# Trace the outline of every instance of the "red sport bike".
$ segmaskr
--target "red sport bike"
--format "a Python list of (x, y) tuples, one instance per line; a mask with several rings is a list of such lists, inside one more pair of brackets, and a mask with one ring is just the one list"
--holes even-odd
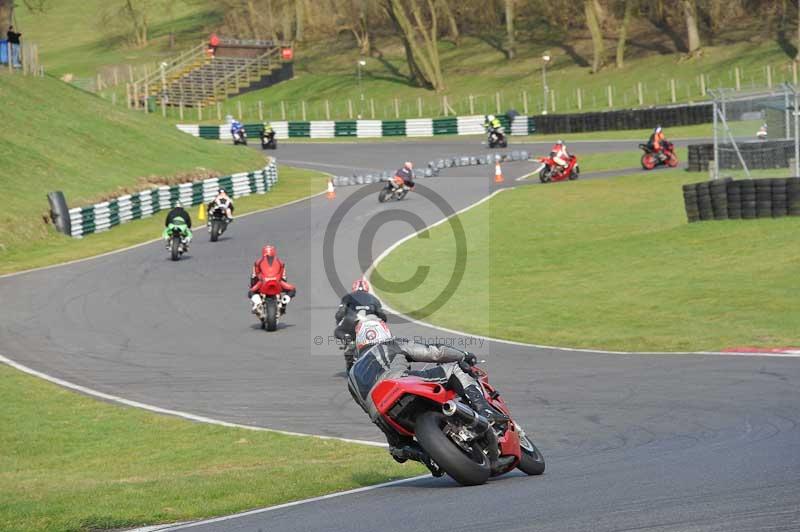
[(578, 179), (580, 170), (579, 169), (577, 158), (575, 155), (571, 155), (566, 168), (562, 167), (555, 162), (552, 153), (546, 157), (539, 157), (537, 160), (544, 165), (539, 173), (540, 181), (544, 183), (554, 182), (566, 180), (574, 180)]
[(385, 380), (378, 383), (371, 392), (372, 398), (381, 416), (381, 425), (407, 437), (414, 437), (421, 450), (438, 466), (440, 474), (445, 473), (462, 485), (477, 485), (485, 483), (489, 478), (510, 472), (517, 468), (529, 475), (541, 475), (545, 469), (544, 458), (529, 437), (511, 417), (507, 406), (497, 390), (489, 384), (487, 372), (473, 366), (471, 371), (478, 381), (490, 405), (508, 417), (508, 421), (490, 422), (471, 408), (454, 392), (437, 383), (428, 382), (413, 376)]
[(646, 170), (651, 170), (660, 165), (662, 165), (673, 168), (678, 166), (679, 161), (674, 152), (674, 146), (671, 142), (665, 141), (663, 143), (663, 156), (654, 150), (647, 144), (640, 144), (639, 147), (645, 152), (642, 156), (641, 161), (642, 168)]
[(262, 301), (256, 312), (258, 317), (262, 324), (262, 328), (268, 331), (275, 331), (279, 320), (285, 313), (291, 298), (288, 294), (284, 293), (280, 280), (276, 277), (264, 277), (261, 282), (262, 283), (259, 291)]

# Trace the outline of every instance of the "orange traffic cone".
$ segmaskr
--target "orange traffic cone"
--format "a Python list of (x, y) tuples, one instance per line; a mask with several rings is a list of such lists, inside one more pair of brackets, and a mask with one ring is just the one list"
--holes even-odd
[(326, 196), (329, 200), (335, 199), (336, 195), (335, 190), (332, 179), (329, 179), (328, 182)]
[(500, 183), (504, 182), (504, 178), (503, 176), (500, 161), (496, 162), (495, 171), (495, 175), (494, 182), (496, 183)]

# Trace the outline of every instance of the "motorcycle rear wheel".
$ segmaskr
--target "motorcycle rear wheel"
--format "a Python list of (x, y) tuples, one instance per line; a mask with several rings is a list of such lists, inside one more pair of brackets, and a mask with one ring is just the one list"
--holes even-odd
[(218, 238), (221, 233), (221, 222), (218, 220), (213, 220), (211, 224), (211, 229), (210, 238), (211, 242), (217, 242)]
[(275, 331), (277, 328), (277, 318), (278, 312), (277, 301), (273, 298), (269, 298), (265, 303), (266, 308), (265, 317), (265, 327), (267, 331)]
[(521, 452), (520, 461), (517, 467), (526, 474), (534, 476), (543, 474), (545, 470), (545, 461), (543, 455), (528, 437), (524, 436), (520, 442), (520, 448)]
[(170, 241), (171, 260), (176, 261), (180, 259), (181, 252), (180, 249), (181, 244), (179, 239), (173, 236)]
[(676, 167), (679, 165), (679, 161), (677, 157), (674, 153), (670, 153), (666, 162), (667, 166), (668, 166), (672, 168)]
[(433, 411), (429, 411), (421, 414), (416, 421), (416, 437), (422, 447), (429, 455), (446, 473), (460, 484), (467, 486), (484, 484), (490, 478), (491, 470), (489, 460), (480, 448), (473, 443), (473, 450), (469, 455), (445, 434), (442, 429), (447, 421), (445, 414)]
[(576, 165), (572, 170), (569, 176), (569, 180), (577, 180), (579, 177), (579, 167)]
[(407, 188), (403, 188), (400, 192), (397, 193), (396, 198), (399, 201), (404, 199), (408, 193), (408, 189)]

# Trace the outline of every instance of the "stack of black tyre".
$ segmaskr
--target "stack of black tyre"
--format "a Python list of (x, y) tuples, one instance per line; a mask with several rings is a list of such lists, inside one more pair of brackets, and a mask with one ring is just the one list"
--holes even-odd
[(730, 177), (719, 180), (683, 185), (683, 194), (687, 218), (689, 222), (708, 220), (774, 218), (789, 216), (800, 216), (800, 178), (789, 178), (753, 179), (733, 181)]

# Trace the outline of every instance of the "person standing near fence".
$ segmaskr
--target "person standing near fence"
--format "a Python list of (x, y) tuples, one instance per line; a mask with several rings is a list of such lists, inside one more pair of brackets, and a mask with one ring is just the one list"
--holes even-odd
[(22, 34), (14, 31), (14, 27), (10, 25), (7, 34), (7, 39), (9, 44), (11, 48), (11, 55), (9, 59), (12, 63), (14, 67), (21, 67), (20, 56), (20, 38)]

